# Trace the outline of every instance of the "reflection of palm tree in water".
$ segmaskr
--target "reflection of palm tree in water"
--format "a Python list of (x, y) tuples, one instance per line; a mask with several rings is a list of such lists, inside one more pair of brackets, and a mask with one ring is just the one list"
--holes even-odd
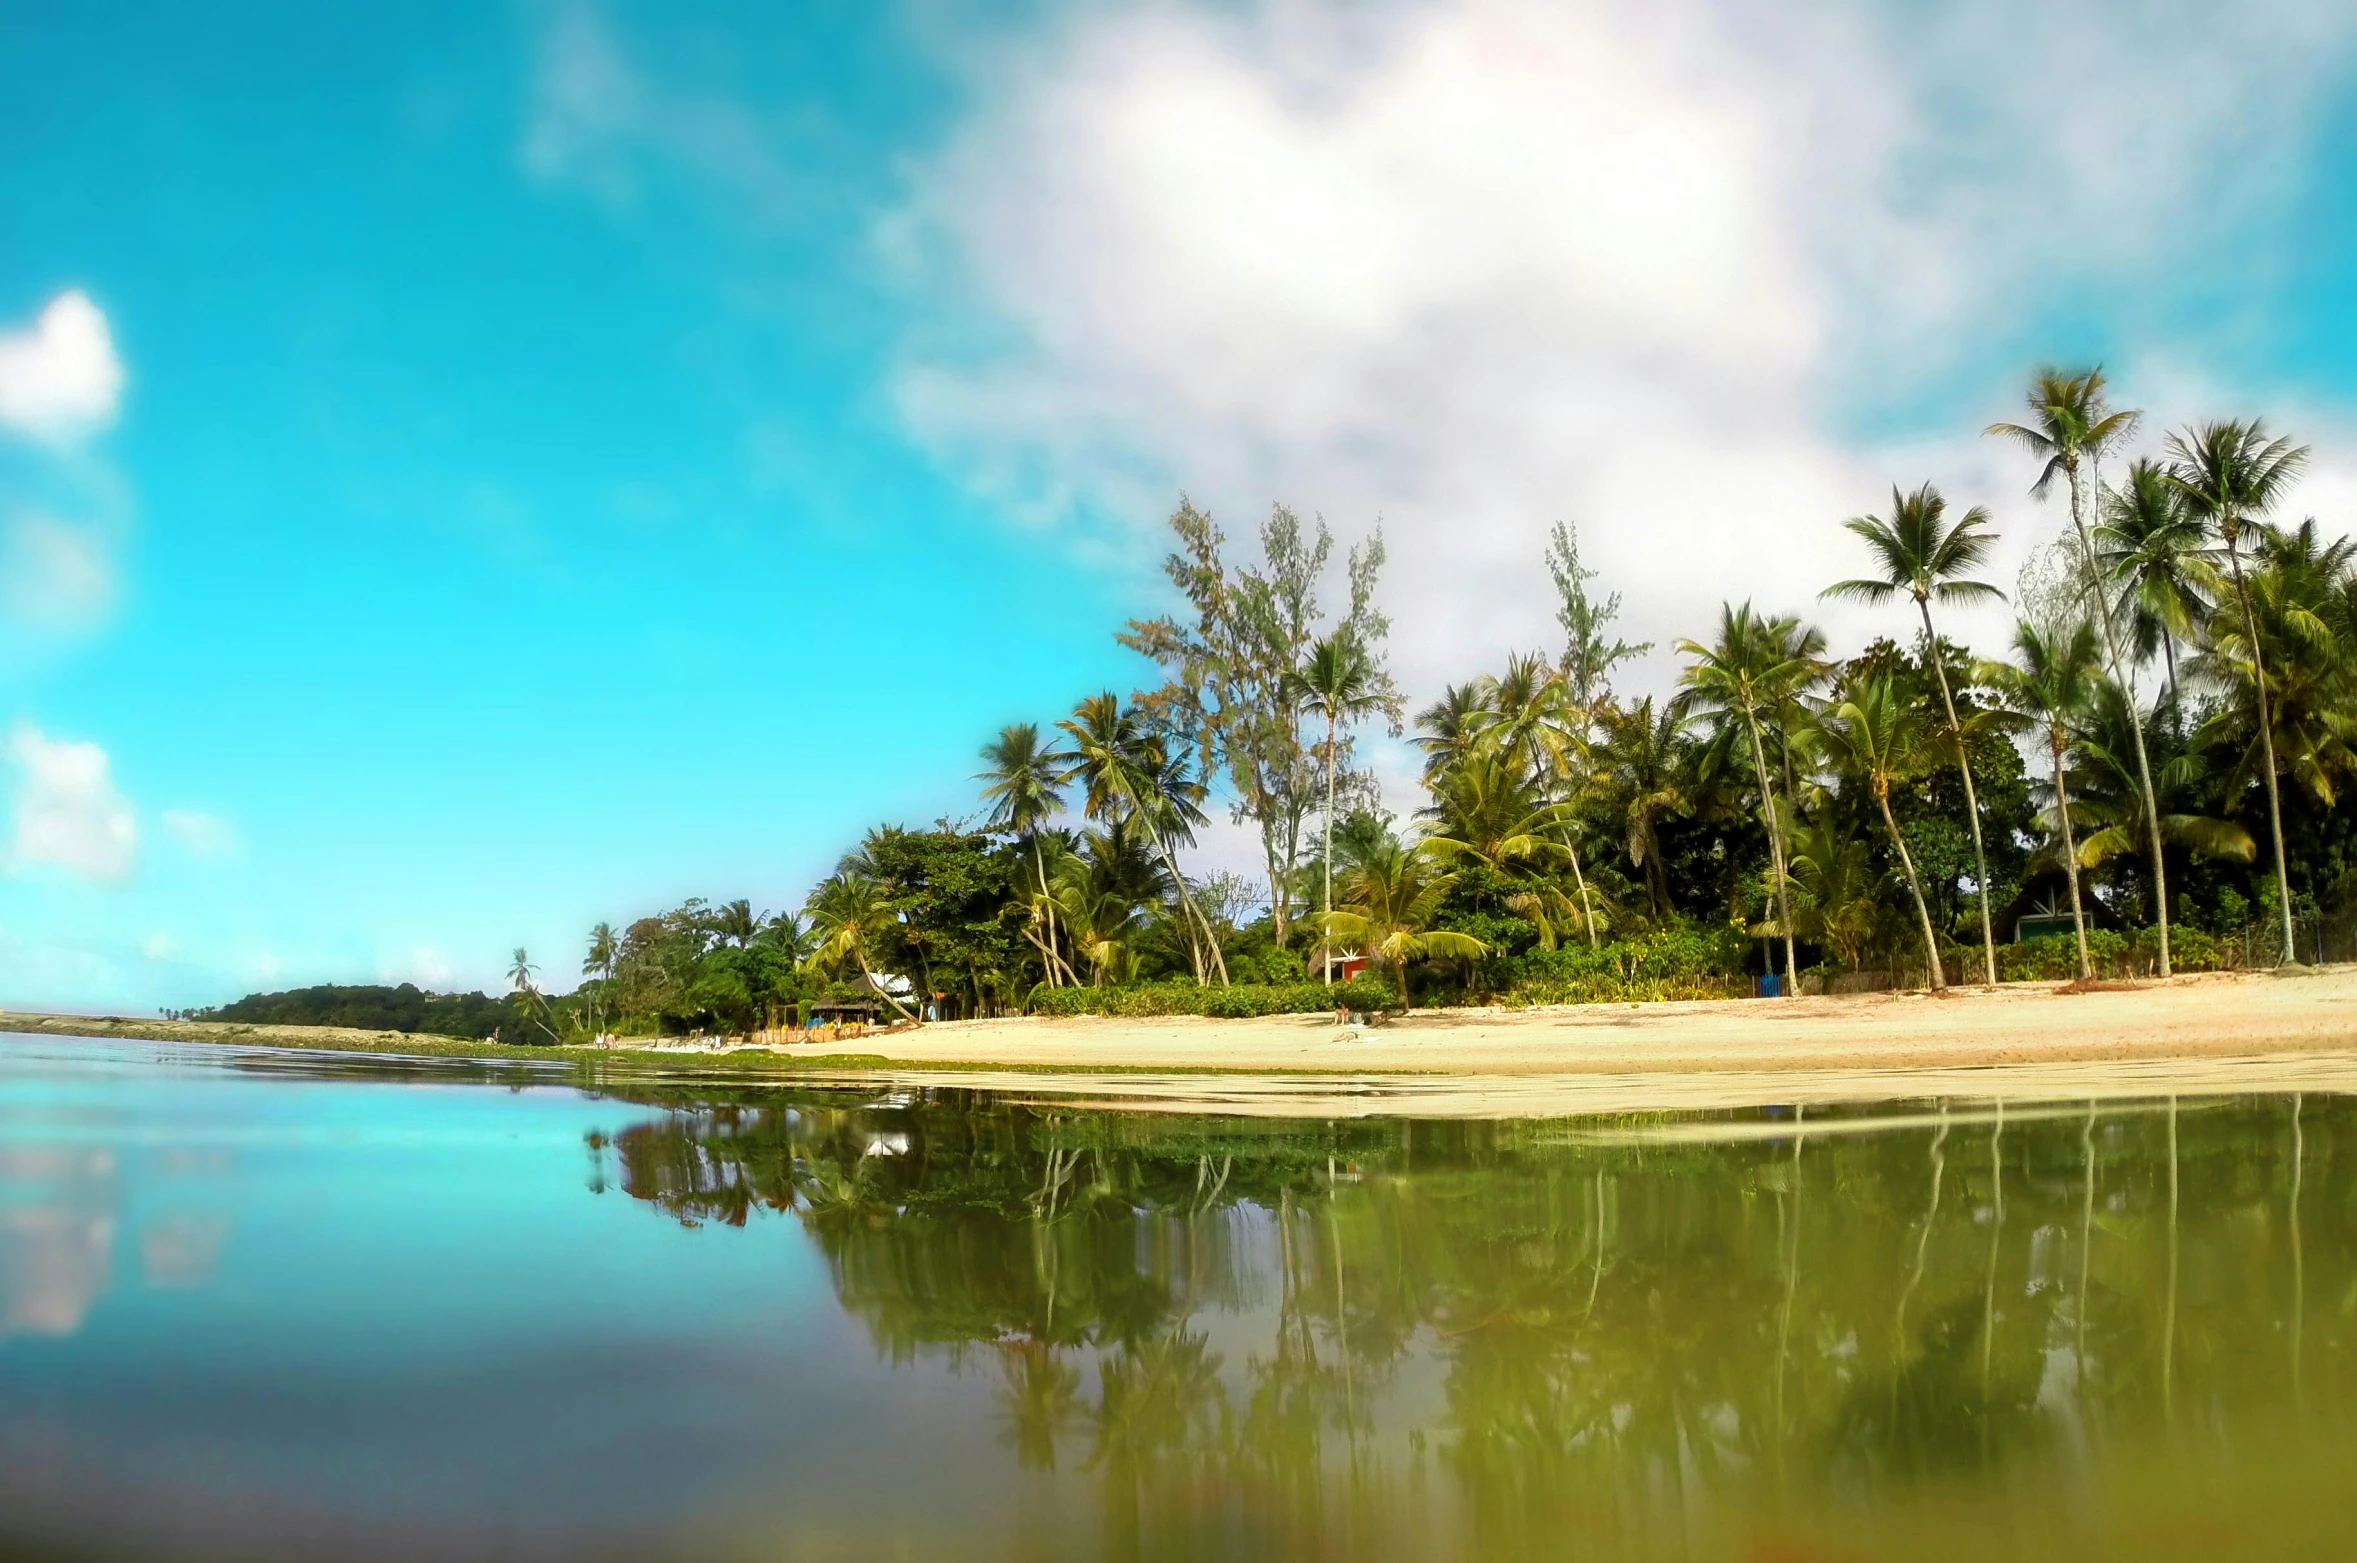
[[(1801, 1152), (1805, 1144), (1805, 1133), (1795, 1133), (1789, 1178), (1791, 1209), (1789, 1236), (1783, 1231), (1785, 1200), (1779, 1196), (1780, 1247), (1784, 1273), (1784, 1287), (1780, 1309), (1774, 1396), (1779, 1486), (1785, 1478), (1784, 1456), (1787, 1427), (1785, 1408), (1785, 1383), (1789, 1349), (1790, 1325), (1797, 1285), (1802, 1189), (1800, 1173)], [(1795, 1108), (1796, 1129), (1805, 1119), (1805, 1104)]]
[(1984, 1290), (1984, 1304), (1981, 1337), (1981, 1434), (1984, 1462), (1989, 1454), (1990, 1379), (1993, 1353), (1995, 1284), (2005, 1219), (2004, 1182), (2001, 1143), (2004, 1126), (2004, 1100), (1999, 1098), (1996, 1105), (1997, 1118), (1989, 1141), (1994, 1189), (1992, 1230)]
[(2086, 1334), (2088, 1320), (2092, 1225), (2096, 1180), (2096, 1168), (2093, 1134), (2096, 1118), (2095, 1103), (2090, 1099), (2080, 1138), (2084, 1171), (2084, 1179), (2079, 1240), (2079, 1272), (2074, 1307), (2075, 1320), (2074, 1369), (2077, 1387), (2084, 1396), (2088, 1381)]
[(2291, 1327), (2291, 1354), (2292, 1388), (2295, 1407), (2305, 1409), (2302, 1358), (2304, 1319), (2304, 1262), (2300, 1224), (2300, 1202), (2304, 1166), (2303, 1097), (2295, 1092), (2292, 1098), (2293, 1165), (2288, 1212), (2288, 1221), (2293, 1277), (2293, 1313)]
[(1893, 1355), (1894, 1372), (1892, 1386), (1894, 1415), (1896, 1411), (1896, 1398), (1908, 1348), (1907, 1315), (1912, 1298), (1922, 1280), (1927, 1260), (1928, 1246), (1940, 1207), (1944, 1174), (1944, 1141), (1949, 1131), (1947, 1102), (1942, 1101), (1938, 1107), (1939, 1121), (1928, 1149), (1932, 1171), (1929, 1202), (1917, 1240), (1912, 1266), (1899, 1298), (1894, 1322)]

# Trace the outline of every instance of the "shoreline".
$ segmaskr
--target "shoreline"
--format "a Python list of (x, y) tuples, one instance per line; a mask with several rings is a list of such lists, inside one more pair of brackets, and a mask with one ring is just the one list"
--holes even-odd
[(947, 1022), (833, 1042), (734, 1046), (522, 1046), (401, 1032), (0, 1012), (0, 1031), (397, 1055), (672, 1065), (684, 1061), (744, 1074), (806, 1075), (814, 1070), (917, 1070), (979, 1076), (1054, 1072), (1319, 1076), (1702, 1075), (1964, 1069), (2020, 1064), (2101, 1064), (2344, 1051), (2357, 1059), (2357, 965), (2298, 971), (2200, 974), (2076, 994), (2045, 983), (1955, 989), (1937, 998), (1919, 992), (1783, 999), (1416, 1011), (1367, 1025), (1338, 1027), (1327, 1014), (1246, 1019), (1033, 1017)]

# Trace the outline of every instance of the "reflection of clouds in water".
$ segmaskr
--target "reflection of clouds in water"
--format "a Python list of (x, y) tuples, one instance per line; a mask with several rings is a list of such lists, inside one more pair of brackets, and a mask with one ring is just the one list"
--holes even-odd
[(112, 1152), (48, 1147), (0, 1147), (0, 1286), (0, 1338), (20, 1334), (67, 1335), (79, 1329), (87, 1313), (112, 1283), (112, 1251), (122, 1193), (117, 1164)]
[(182, 1213), (163, 1216), (148, 1223), (141, 1233), (139, 1241), (143, 1279), (150, 1288), (185, 1288), (203, 1285), (213, 1278), (230, 1225), (227, 1217), (215, 1214)]

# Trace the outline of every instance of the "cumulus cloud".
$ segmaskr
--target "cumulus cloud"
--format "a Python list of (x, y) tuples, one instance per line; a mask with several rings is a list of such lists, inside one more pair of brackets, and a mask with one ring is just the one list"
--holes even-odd
[(128, 881), (136, 865), (138, 833), (132, 807), (115, 787), (107, 753), (95, 743), (51, 739), (29, 723), (19, 723), (11, 732), (4, 752), (18, 774), (9, 865), (13, 869), (45, 864), (102, 884)]
[(379, 971), (379, 981), (394, 985), (407, 981), (427, 991), (439, 991), (452, 979), (453, 969), (447, 957), (435, 949), (422, 945), (413, 948), (403, 957), (381, 963)]
[[(2017, 459), (1975, 435), (2028, 364), (1981, 357), (2084, 288), (2169, 295), (2171, 269), (2221, 252), (2292, 185), (2299, 151), (2347, 67), (2357, 17), (2313, 0), (2259, 0), (2224, 31), (2193, 4), (2056, 15), (2022, 0), (1937, 13), (1829, 3), (1763, 13), (1713, 0), (1644, 8), (1486, 0), (1360, 6), (1264, 0), (1238, 7), (1162, 4), (1076, 9), (1040, 36), (1006, 42), (975, 77), (978, 111), (914, 179), (883, 240), (913, 289), (939, 305), (910, 336), (897, 390), (910, 426), (966, 478), (1020, 515), (1122, 531), (1158, 520), (1184, 485), (1241, 531), (1276, 497), (1389, 530), (1399, 661), (1417, 691), (1553, 634), (1539, 555), (1550, 519), (1579, 521), (1590, 558), (1626, 593), (1635, 638), (1697, 633), (1722, 595), (1797, 609), (1856, 564), (1835, 522), (1930, 477), (1962, 501), (1993, 499), (2015, 535), (1998, 580), (2037, 531)], [(1954, 434), (1910, 438), (1901, 405), (1944, 396)], [(1824, 609), (1838, 631), (1866, 632), (1857, 610)]]
[(226, 817), (204, 810), (173, 807), (162, 812), (158, 822), (181, 848), (194, 858), (207, 859), (226, 857), (236, 852), (241, 841), (235, 827)]
[(74, 288), (54, 297), (28, 327), (0, 333), (0, 425), (49, 444), (69, 444), (113, 423), (126, 374), (115, 352), (106, 317), (84, 292)]

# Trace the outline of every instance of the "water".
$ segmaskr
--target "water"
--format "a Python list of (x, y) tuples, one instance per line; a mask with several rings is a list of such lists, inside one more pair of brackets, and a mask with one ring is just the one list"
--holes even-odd
[(0, 1553), (29, 1556), (1621, 1559), (2345, 1557), (2357, 1512), (2356, 1098), (2321, 1093), (2122, 1101), (1974, 1100), (1527, 1121), (1326, 1121), (1098, 1111), (949, 1092), (747, 1088), (659, 1079), (582, 1088), (567, 1072), (34, 1039), (0, 1040)]

